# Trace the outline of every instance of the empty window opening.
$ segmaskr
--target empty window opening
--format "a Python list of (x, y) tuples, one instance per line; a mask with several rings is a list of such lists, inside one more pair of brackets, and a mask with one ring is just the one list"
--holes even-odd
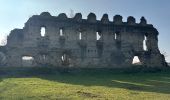
[(96, 40), (101, 40), (101, 34), (100, 36), (99, 32), (96, 32)]
[(120, 36), (119, 32), (115, 32), (113, 35), (114, 40), (119, 40), (117, 39), (121, 37)]
[(68, 55), (67, 54), (63, 54), (61, 58), (62, 62), (62, 65), (69, 65), (70, 59)]
[(63, 29), (61, 27), (60, 32), (60, 36), (63, 36)]
[(23, 55), (22, 60), (33, 60), (34, 58), (30, 56), (24, 56)]
[(62, 61), (66, 60), (65, 59), (65, 53), (61, 58)]
[(79, 32), (79, 40), (82, 40), (82, 34), (83, 33)]
[(146, 51), (148, 50), (146, 42), (147, 42), (147, 38), (148, 37), (144, 36), (143, 45), (143, 50)]
[(46, 28), (45, 27), (41, 27), (41, 35), (43, 38), (46, 34)]
[(22, 65), (27, 67), (28, 66), (32, 66), (33, 64), (34, 58), (31, 56), (23, 56), (22, 59)]
[(141, 65), (141, 63), (138, 56), (134, 56), (132, 63), (132, 64), (137, 65)]
[(117, 34), (115, 32), (114, 37), (115, 41), (117, 38)]

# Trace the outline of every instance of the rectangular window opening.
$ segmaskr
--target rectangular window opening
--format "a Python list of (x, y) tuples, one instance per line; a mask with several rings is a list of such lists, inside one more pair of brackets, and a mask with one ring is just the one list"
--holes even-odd
[(147, 45), (147, 38), (148, 37), (144, 36), (143, 45), (143, 50), (146, 51), (148, 50)]
[(79, 32), (79, 40), (82, 40), (82, 32)]
[(61, 27), (60, 32), (60, 36), (63, 36), (63, 29)]
[(46, 28), (45, 27), (41, 27), (41, 33), (40, 33), (43, 38), (46, 34)]

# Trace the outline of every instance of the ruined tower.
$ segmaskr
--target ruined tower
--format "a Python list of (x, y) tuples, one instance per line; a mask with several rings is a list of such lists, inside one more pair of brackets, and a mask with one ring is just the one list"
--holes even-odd
[(35, 15), (30, 18), (25, 24), (23, 29), (13, 29), (7, 38), (7, 45), (0, 47), (0, 64), (4, 66), (44, 66), (67, 67), (104, 68), (105, 67), (115, 68), (126, 67), (131, 66), (134, 56), (138, 56), (140, 60), (142, 65), (150, 67), (162, 66), (166, 66), (165, 58), (160, 52), (158, 46), (158, 31), (151, 24), (147, 24), (146, 18), (142, 17), (140, 23), (136, 23), (135, 18), (131, 16), (127, 18), (127, 22), (122, 22), (122, 16), (116, 14), (113, 18), (113, 21), (109, 21), (108, 15), (104, 14), (101, 20), (97, 20), (95, 13), (90, 13), (87, 19), (82, 19), (81, 13), (77, 13), (73, 18), (67, 18), (66, 14), (62, 13), (57, 16), (51, 16), (49, 12), (44, 12), (39, 15)]

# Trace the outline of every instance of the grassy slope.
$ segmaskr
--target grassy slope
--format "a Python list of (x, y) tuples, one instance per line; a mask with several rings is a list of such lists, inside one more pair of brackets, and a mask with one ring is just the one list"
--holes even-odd
[(102, 100), (106, 99), (113, 100), (164, 100), (170, 100), (170, 76), (169, 71), (165, 72), (149, 73), (115, 73), (111, 71), (95, 71), (97, 70), (91, 71), (87, 70), (85, 71), (66, 73), (60, 73), (52, 69), (42, 69), (36, 68), (38, 69), (10, 68), (11, 69), (6, 68), (2, 68), (0, 71), (0, 100), (59, 100), (71, 100), (91, 99), (98, 100)]

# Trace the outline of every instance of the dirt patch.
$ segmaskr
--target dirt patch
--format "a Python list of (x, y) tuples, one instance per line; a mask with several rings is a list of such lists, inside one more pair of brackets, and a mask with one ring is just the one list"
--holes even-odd
[(77, 91), (78, 94), (85, 97), (92, 98), (96, 98), (100, 96), (92, 93), (80, 91)]

